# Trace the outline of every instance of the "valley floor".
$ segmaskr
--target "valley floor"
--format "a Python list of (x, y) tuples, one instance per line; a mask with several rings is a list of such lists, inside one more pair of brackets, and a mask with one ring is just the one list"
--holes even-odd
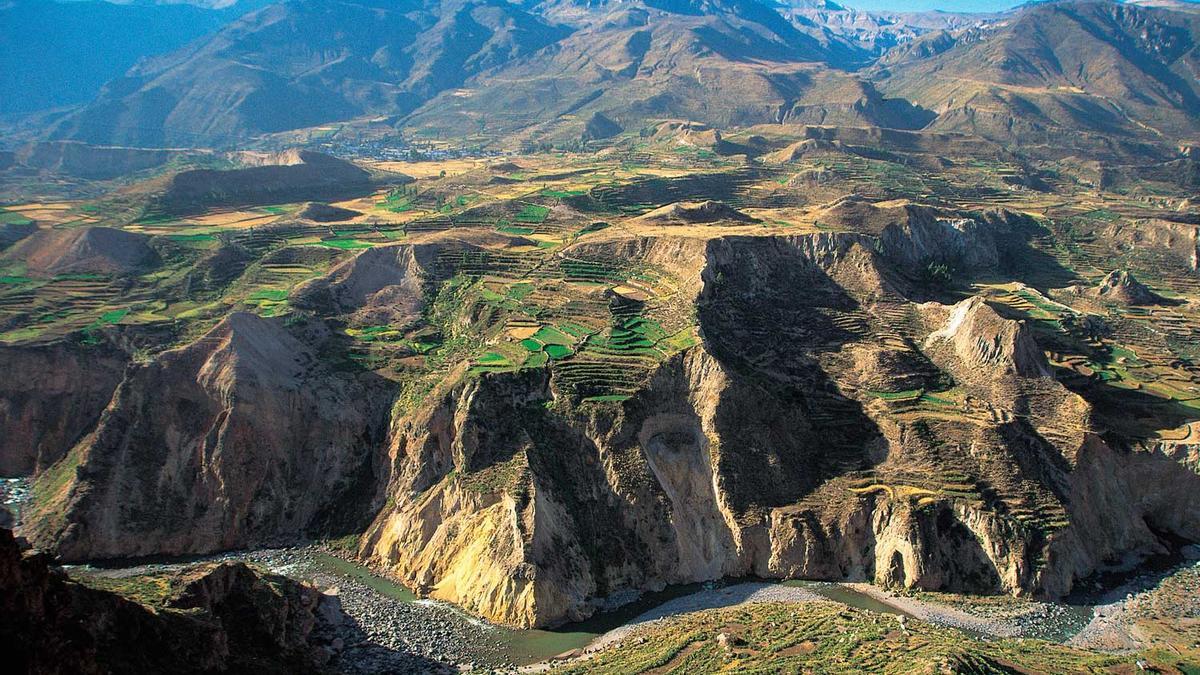
[[(419, 599), (403, 587), (323, 548), (312, 546), (228, 554), (217, 558), (244, 560), (337, 594), (353, 624), (347, 627), (344, 647), (336, 666), (344, 673), (410, 672), (414, 663), (429, 664), (428, 658), (446, 664), (446, 672), (469, 669), (490, 672), (553, 672), (565, 668), (588, 668), (588, 663), (628, 644), (646, 644), (646, 636), (661, 633), (681, 621), (694, 622), (716, 610), (753, 605), (801, 605), (819, 608), (832, 601), (877, 620), (888, 614), (901, 626), (924, 623), (954, 629), (966, 643), (1035, 639), (1128, 657), (1130, 667), (1138, 657), (1133, 652), (1165, 650), (1177, 655), (1182, 663), (1193, 663), (1195, 637), (1200, 631), (1200, 564), (1190, 561), (1164, 573), (1140, 575), (1113, 589), (1096, 593), (1096, 602), (1070, 605), (1020, 600), (1005, 596), (991, 598), (922, 593), (896, 594), (868, 584), (809, 582), (732, 581), (669, 589), (583, 623), (552, 630), (516, 630), (490, 625), (446, 603)], [(70, 567), (71, 576), (85, 583), (135, 596), (141, 580), (191, 563), (158, 563), (116, 568)]]

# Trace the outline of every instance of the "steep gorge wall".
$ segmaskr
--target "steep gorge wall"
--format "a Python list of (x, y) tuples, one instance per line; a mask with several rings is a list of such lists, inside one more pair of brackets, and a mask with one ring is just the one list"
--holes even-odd
[[(580, 243), (565, 253), (640, 261), (668, 271), (679, 294), (694, 306), (701, 343), (660, 361), (625, 402), (584, 402), (560, 385), (553, 368), (467, 376), (465, 364), (452, 370), (421, 404), (386, 419), (394, 390), (371, 373), (332, 369), (323, 356), (335, 337), (320, 319), (291, 326), (250, 315), (234, 314), (200, 341), (131, 368), (96, 428), (61, 466), (74, 472), (38, 480), (54, 493), (34, 517), (33, 538), (66, 559), (197, 553), (351, 530), (371, 520), (359, 552), (419, 591), (507, 624), (533, 627), (575, 620), (646, 589), (727, 576), (851, 579), (930, 589), (1062, 595), (1077, 579), (1126, 554), (1160, 550), (1155, 531), (1200, 540), (1194, 451), (1175, 447), (1146, 451), (1111, 445), (1093, 432), (1088, 404), (1055, 382), (1028, 327), (1002, 318), (978, 298), (951, 307), (907, 301), (908, 282), (873, 234), (820, 234), (786, 237), (648, 238)], [(416, 321), (438, 247), (397, 245), (370, 250), (293, 293), (293, 303), (319, 315), (384, 316), (389, 323)], [(975, 409), (928, 419), (909, 418), (869, 394), (873, 382), (901, 382), (916, 387), (947, 377), (973, 397)], [(1033, 524), (1013, 504), (1030, 494), (1044, 511)], [(949, 233), (967, 239), (987, 222)], [(955, 487), (921, 486), (926, 479)]]
[[(66, 560), (203, 553), (289, 540), (308, 532), (336, 533), (358, 525), (375, 503), (375, 448), (381, 438), (389, 391), (369, 376), (335, 372), (317, 356), (317, 348), (291, 334), (280, 322), (246, 314), (232, 314), (199, 341), (135, 366), (118, 388), (95, 430), (73, 451), (70, 459), (38, 479), (34, 489), (44, 494), (28, 521), (30, 539)], [(317, 343), (328, 337), (323, 326), (314, 325), (304, 339)]]
[[(896, 294), (902, 287), (868, 237), (825, 234), (790, 238), (722, 238), (705, 243), (696, 292), (703, 344), (666, 360), (631, 399), (615, 406), (582, 405), (557, 392), (554, 378), (543, 374), (488, 375), (449, 384), (428, 408), (393, 423), (391, 500), (362, 541), (361, 553), (426, 594), (463, 605), (489, 619), (518, 626), (549, 625), (582, 617), (631, 593), (676, 583), (743, 575), (864, 580), (884, 584), (957, 591), (1064, 594), (1073, 582), (1126, 553), (1151, 553), (1162, 547), (1148, 526), (1189, 538), (1200, 536), (1193, 519), (1199, 494), (1181, 488), (1150, 498), (1141, 480), (1189, 484), (1197, 475), (1182, 462), (1163, 462), (1127, 448), (1115, 450), (1090, 431), (1088, 405), (1055, 382), (1027, 328), (999, 317), (978, 298), (951, 308), (924, 306), (925, 355), (998, 413), (992, 420), (954, 421), (923, 428), (893, 417), (884, 406), (855, 399), (852, 374), (835, 367), (843, 349), (858, 349), (853, 339), (822, 323), (826, 312), (851, 311)], [(1015, 517), (997, 497), (957, 497), (886, 481), (860, 488), (854, 476), (939, 472), (949, 452), (977, 484), (1021, 484), (1062, 509), (1068, 524), (1047, 530)], [(1118, 522), (1113, 537), (1085, 538), (1101, 522)], [(662, 247), (695, 255), (699, 249), (663, 243)]]
[(59, 342), (43, 345), (6, 347), (0, 350), (0, 372), (5, 374), (0, 380), (0, 476), (26, 476), (43, 471), (63, 457), (86, 434), (94, 427), (123, 377), (128, 356), (106, 342), (91, 347)]

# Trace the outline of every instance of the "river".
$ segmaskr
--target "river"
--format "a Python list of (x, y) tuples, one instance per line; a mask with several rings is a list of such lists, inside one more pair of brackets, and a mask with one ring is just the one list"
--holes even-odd
[[(444, 662), (490, 669), (510, 670), (585, 648), (591, 644), (617, 640), (641, 624), (678, 614), (751, 602), (796, 602), (830, 600), (868, 611), (916, 618), (959, 628), (977, 637), (1018, 636), (1066, 641), (1087, 624), (1093, 614), (1091, 606), (1025, 602), (995, 603), (999, 607), (1017, 608), (991, 617), (914, 597), (890, 595), (866, 585), (825, 582), (740, 579), (676, 586), (647, 594), (614, 610), (600, 613), (588, 620), (553, 629), (518, 630), (492, 625), (446, 603), (422, 599), (403, 586), (363, 566), (313, 546), (232, 553), (205, 559), (210, 560), (241, 560), (258, 564), (273, 571), (335, 591), (362, 636), (349, 650), (347, 672), (386, 672), (388, 654), (407, 653)], [(187, 564), (179, 561), (157, 561), (118, 567), (71, 567), (71, 573), (125, 576), (164, 571)]]

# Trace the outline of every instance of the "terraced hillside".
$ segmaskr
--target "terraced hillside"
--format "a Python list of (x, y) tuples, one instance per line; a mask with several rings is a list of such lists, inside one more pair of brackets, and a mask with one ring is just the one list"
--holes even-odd
[[(760, 159), (695, 151), (696, 131), (671, 125), (607, 155), (533, 154), (502, 160), (364, 163), (371, 189), (328, 205), (218, 203), (185, 216), (145, 212), (162, 180), (86, 203), (10, 205), (36, 223), (0, 254), (3, 358), (14, 376), (2, 384), (5, 470), (35, 474), (25, 533), (65, 560), (201, 553), (320, 537), (352, 536), (357, 554), (421, 594), (457, 603), (493, 621), (538, 627), (585, 618), (614, 597), (669, 585), (732, 576), (866, 580), (903, 588), (1060, 597), (1119, 556), (1153, 555), (1200, 536), (1194, 435), (1199, 418), (1194, 213), (1157, 180), (1113, 193), (1054, 163), (1027, 164), (983, 144), (951, 164), (930, 161), (929, 148), (943, 140), (909, 133), (886, 139), (867, 157), (854, 132), (794, 127), (722, 135), (721, 142), (756, 150)], [(77, 423), (47, 429), (41, 420), (68, 405), (80, 411)], [(66, 373), (74, 367), (106, 374), (85, 384)]]

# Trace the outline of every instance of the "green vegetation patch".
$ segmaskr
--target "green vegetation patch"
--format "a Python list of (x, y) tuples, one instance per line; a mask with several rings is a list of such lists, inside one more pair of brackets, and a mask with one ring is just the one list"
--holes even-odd
[(522, 301), (532, 293), (535, 289), (534, 284), (522, 282), (514, 284), (508, 288), (506, 295), (508, 297), (518, 301)]
[(396, 189), (389, 192), (379, 206), (390, 212), (401, 213), (413, 210), (412, 197), (405, 193), (403, 189)]
[(285, 301), (288, 296), (288, 291), (283, 289), (271, 289), (267, 290), (261, 290), (256, 292), (249, 296), (248, 300), (255, 301), (271, 301), (278, 302)]
[(537, 352), (531, 353), (522, 366), (528, 368), (540, 368), (545, 366), (548, 362), (548, 355), (539, 349)]
[(344, 250), (348, 250), (372, 248), (375, 244), (351, 238), (335, 238), (320, 241), (318, 245)]
[(924, 389), (915, 389), (896, 392), (883, 392), (869, 391), (868, 394), (877, 398), (888, 401), (899, 401), (918, 400), (924, 393)]
[(557, 325), (557, 328), (567, 334), (575, 338), (582, 338), (593, 332), (588, 328), (580, 324), (572, 322), (564, 322)]
[(554, 327), (548, 326), (543, 326), (531, 337), (535, 340), (547, 345), (560, 345), (569, 346), (574, 344), (574, 339), (562, 331)]
[(162, 606), (171, 594), (172, 586), (172, 576), (167, 574), (149, 574), (117, 577), (103, 576), (92, 573), (76, 573), (72, 578), (83, 585), (94, 589), (112, 592), (134, 601), (151, 606)]
[(203, 243), (217, 241), (217, 236), (213, 233), (195, 233), (193, 234), (170, 234), (166, 237), (172, 241), (180, 243)]
[(626, 401), (632, 397), (628, 394), (609, 394), (605, 395), (592, 396), (582, 399), (583, 402), (602, 403), (613, 403)]
[(541, 192), (541, 194), (547, 197), (562, 199), (586, 195), (586, 190), (566, 190), (546, 189)]
[(100, 324), (106, 324), (110, 325), (119, 323), (123, 319), (130, 313), (130, 308), (122, 308), (105, 312), (99, 317), (98, 322)]
[(72, 273), (70, 274), (63, 274), (57, 275), (52, 279), (55, 281), (100, 281), (109, 279), (105, 275), (93, 273)]
[(20, 213), (0, 208), (0, 225), (30, 225), (33, 221)]
[(1093, 653), (1039, 640), (977, 640), (959, 631), (911, 620), (901, 624), (895, 616), (874, 613), (831, 602), (813, 602), (800, 604), (762, 603), (682, 615), (638, 631), (636, 639), (627, 639), (559, 672), (576, 674), (691, 673), (735, 672), (744, 673), (894, 673), (947, 672), (995, 673), (1016, 672), (1094, 672), (1133, 664), (1135, 656)]
[(502, 221), (497, 225), (496, 230), (501, 233), (521, 236), (534, 234), (535, 229), (531, 227), (513, 225)]
[(409, 344), (412, 349), (419, 354), (427, 354), (443, 346), (444, 341), (440, 336), (432, 335), (418, 336), (412, 339)]
[(543, 223), (550, 213), (550, 208), (544, 206), (533, 204), (523, 204), (522, 209), (515, 217), (514, 219), (519, 222), (538, 224)]
[(560, 360), (568, 357), (574, 353), (571, 348), (563, 345), (555, 344), (547, 344), (544, 350), (548, 357), (555, 360)]

